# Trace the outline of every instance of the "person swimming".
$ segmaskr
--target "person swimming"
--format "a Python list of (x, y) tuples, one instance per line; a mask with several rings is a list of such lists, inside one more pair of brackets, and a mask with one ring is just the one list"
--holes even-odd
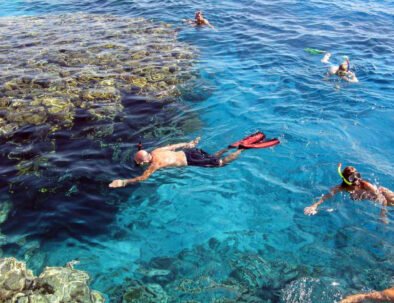
[(342, 184), (332, 188), (328, 194), (323, 195), (321, 199), (312, 205), (304, 209), (304, 215), (315, 215), (317, 212), (317, 207), (326, 200), (332, 197), (337, 193), (345, 191), (349, 193), (352, 200), (370, 200), (382, 204), (381, 216), (384, 221), (386, 218), (386, 206), (394, 206), (394, 193), (385, 187), (378, 187), (361, 178), (361, 174), (352, 166), (347, 166), (341, 173), (341, 163), (338, 164), (338, 173), (342, 180)]
[[(195, 166), (206, 167), (221, 167), (235, 160), (244, 150), (252, 148), (265, 148), (274, 146), (280, 143), (278, 139), (273, 139), (265, 141), (265, 136), (262, 132), (258, 132), (234, 143), (212, 155), (209, 154), (201, 149), (196, 148), (196, 145), (200, 142), (200, 137), (188, 143), (181, 143), (157, 148), (150, 152), (143, 150), (141, 144), (139, 147), (140, 150), (135, 154), (134, 160), (137, 165), (143, 165), (148, 164), (149, 166), (141, 176), (125, 180), (115, 180), (110, 183), (109, 187), (114, 188), (123, 187), (130, 184), (146, 180), (156, 171), (159, 169), (170, 167)], [(221, 157), (232, 148), (236, 148), (238, 150), (223, 158)]]
[(359, 82), (354, 72), (350, 71), (350, 61), (348, 57), (346, 56), (345, 55), (344, 60), (339, 66), (337, 65), (333, 65), (328, 61), (331, 57), (331, 53), (327, 52), (322, 59), (321, 62), (327, 64), (328, 66), (328, 75), (336, 75), (343, 80), (350, 82), (355, 83)]
[(193, 26), (206, 26), (204, 25), (211, 27), (209, 28), (215, 29), (215, 27), (214, 26), (210, 24), (208, 20), (204, 18), (202, 13), (199, 9), (195, 14), (195, 18), (194, 20), (188, 19), (184, 19), (183, 21), (188, 23), (189, 24)]

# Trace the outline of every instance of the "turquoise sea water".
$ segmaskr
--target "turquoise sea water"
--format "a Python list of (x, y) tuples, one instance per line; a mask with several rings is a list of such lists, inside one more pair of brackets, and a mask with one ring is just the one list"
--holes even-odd
[[(9, 195), (13, 205), (7, 221), (0, 227), (6, 238), (1, 242), (3, 253), (25, 260), (37, 271), (46, 266), (62, 265), (73, 258), (81, 260), (79, 267), (92, 276), (92, 287), (105, 293), (112, 302), (117, 302), (117, 288), (129, 279), (159, 283), (170, 296), (170, 302), (210, 302), (225, 298), (240, 302), (336, 302), (345, 294), (389, 287), (394, 284), (394, 217), (391, 208), (388, 215), (389, 225), (379, 221), (380, 206), (368, 202), (354, 202), (345, 195), (339, 195), (321, 206), (318, 215), (306, 217), (302, 210), (341, 181), (335, 169), (338, 162), (357, 167), (366, 180), (394, 189), (394, 107), (392, 102), (394, 95), (394, 4), (389, 1), (212, 1), (208, 2), (184, 1), (43, 1), (0, 1), (1, 16), (40, 15), (80, 12), (140, 17), (171, 23), (180, 30), (177, 38), (199, 49), (196, 69), (201, 77), (193, 87), (185, 90), (179, 101), (166, 109), (166, 119), (173, 122), (174, 127), (157, 123), (145, 127), (142, 135), (161, 127), (146, 143), (150, 148), (155, 144), (168, 144), (201, 136), (201, 148), (213, 152), (256, 130), (262, 130), (270, 137), (279, 137), (282, 144), (272, 149), (246, 151), (235, 163), (220, 169), (183, 168), (159, 172), (146, 182), (120, 190), (109, 190), (106, 186), (112, 179), (141, 173), (120, 155), (132, 152), (136, 142), (122, 142), (117, 148), (97, 149), (96, 143), (88, 145), (71, 137), (59, 136), (56, 155), (49, 155), (44, 144), (37, 150), (49, 157), (52, 170), (42, 177), (18, 187), (25, 192), (9, 193), (9, 183), (16, 180), (6, 165), (2, 164), (2, 193)], [(324, 78), (325, 68), (320, 62), (321, 57), (303, 52), (306, 46), (333, 52), (333, 62), (339, 62), (344, 54), (349, 56), (360, 83), (352, 84)], [(179, 20), (193, 17), (195, 9), (201, 9), (217, 30), (188, 28)], [(196, 131), (177, 133), (177, 125), (190, 115), (198, 115), (202, 126)], [(50, 188), (63, 175), (65, 191), (54, 194), (35, 193), (42, 184)], [(230, 277), (248, 290), (250, 297), (222, 286)], [(142, 119), (149, 115), (161, 117), (153, 108), (137, 113)], [(180, 281), (194, 281), (188, 292), (179, 288)], [(163, 276), (151, 274), (156, 269), (168, 269), (171, 273)], [(3, 145), (1, 152), (4, 158), (10, 150)], [(117, 121), (120, 128), (126, 121)], [(132, 108), (127, 110), (132, 120)]]

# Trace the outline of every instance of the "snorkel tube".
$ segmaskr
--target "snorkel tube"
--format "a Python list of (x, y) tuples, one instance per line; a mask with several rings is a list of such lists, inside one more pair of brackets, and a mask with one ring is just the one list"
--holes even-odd
[(350, 61), (348, 56), (343, 56), (343, 58), (346, 62), (347, 64), (347, 70), (345, 71), (349, 72), (350, 70)]
[(341, 171), (342, 165), (340, 162), (338, 165), (338, 173), (339, 175), (342, 179), (347, 185), (352, 186), (353, 184), (353, 183), (347, 180), (343, 175)]
[[(142, 140), (140, 139), (136, 146), (137, 147), (137, 151), (139, 151), (143, 149)], [(140, 167), (138, 166), (142, 166), (136, 162), (134, 158), (133, 162), (134, 160), (134, 165)]]
[(137, 145), (137, 150), (139, 151), (143, 149), (143, 146), (141, 141), (141, 139)]

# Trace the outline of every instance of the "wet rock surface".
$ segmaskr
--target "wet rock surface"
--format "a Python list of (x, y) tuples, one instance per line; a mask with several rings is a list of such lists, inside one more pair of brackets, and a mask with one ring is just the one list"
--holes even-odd
[(54, 16), (0, 18), (0, 37), (2, 41), (0, 48), (0, 136), (10, 136), (17, 130), (27, 125), (47, 125), (51, 131), (72, 127), (77, 111), (83, 109), (91, 120), (112, 119), (123, 110), (122, 95), (127, 94), (144, 96), (156, 101), (170, 101), (181, 94), (176, 86), (191, 78), (191, 69), (194, 51), (190, 46), (177, 40), (177, 32), (169, 24), (157, 23), (141, 18), (130, 18), (106, 15), (95, 15), (78, 13)]
[(16, 302), (21, 303), (40, 303), (45, 302), (52, 303), (69, 302), (92, 303), (101, 303), (105, 302), (104, 297), (98, 292), (90, 290), (88, 285), (89, 277), (87, 273), (73, 268), (72, 262), (65, 267), (46, 267), (42, 273), (37, 277), (33, 275), (32, 271), (26, 268), (26, 264), (13, 258), (2, 258), (0, 261), (0, 301), (6, 303)]

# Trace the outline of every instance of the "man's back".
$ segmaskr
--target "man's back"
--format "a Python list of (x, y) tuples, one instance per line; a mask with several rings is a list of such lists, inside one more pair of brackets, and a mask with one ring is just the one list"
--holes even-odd
[(157, 169), (165, 167), (173, 167), (186, 166), (187, 162), (185, 154), (183, 151), (175, 151), (169, 150), (165, 148), (160, 148), (153, 150), (151, 153), (152, 157), (152, 161), (151, 165), (155, 166), (156, 168)]

